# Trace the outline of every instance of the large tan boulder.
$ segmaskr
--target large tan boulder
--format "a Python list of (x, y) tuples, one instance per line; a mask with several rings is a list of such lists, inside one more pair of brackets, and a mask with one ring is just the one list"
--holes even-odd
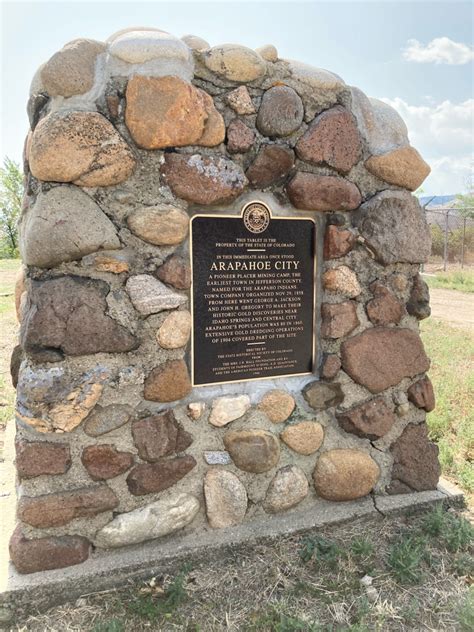
[(135, 159), (128, 145), (106, 118), (97, 112), (78, 112), (57, 112), (49, 115), (40, 121), (36, 127), (32, 138), (29, 159), (31, 173), (40, 180), (58, 182), (72, 182), (78, 186), (91, 187), (115, 185), (127, 179), (135, 168)]
[(314, 482), (317, 493), (324, 499), (334, 501), (345, 501), (360, 498), (370, 493), (379, 478), (380, 470), (377, 464), (367, 453), (354, 449), (335, 449), (324, 453), (318, 460), (313, 475)]
[(94, 83), (96, 62), (98, 55), (105, 51), (105, 43), (89, 39), (77, 39), (70, 42), (57, 52), (42, 66), (40, 74), (44, 90), (51, 96), (62, 96), (67, 97), (88, 92), (92, 88)]
[(425, 162), (417, 151), (412, 147), (408, 146), (399, 148), (385, 154), (372, 156), (365, 163), (366, 168), (374, 175), (380, 179), (397, 186), (403, 187), (411, 191), (417, 190), (429, 174), (431, 170), (430, 166)]

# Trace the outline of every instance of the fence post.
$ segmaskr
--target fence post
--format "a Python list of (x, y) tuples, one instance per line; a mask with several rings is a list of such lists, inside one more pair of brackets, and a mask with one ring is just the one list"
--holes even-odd
[(464, 216), (463, 223), (463, 232), (462, 236), (461, 255), (461, 269), (463, 269), (464, 265), (464, 256), (465, 240), (466, 226), (466, 222), (467, 218), (465, 217)]
[(447, 269), (448, 247), (448, 240), (449, 218), (449, 208), (446, 212), (445, 219), (445, 225), (444, 246), (444, 263), (443, 270), (446, 271)]

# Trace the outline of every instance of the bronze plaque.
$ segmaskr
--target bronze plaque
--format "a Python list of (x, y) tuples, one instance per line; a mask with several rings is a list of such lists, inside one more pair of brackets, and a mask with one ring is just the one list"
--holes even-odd
[(253, 202), (245, 206), (241, 216), (216, 215), (195, 215), (191, 222), (192, 298), (192, 372), (193, 386), (312, 373), (314, 357), (315, 241), (315, 222), (308, 218), (273, 217), (265, 204)]

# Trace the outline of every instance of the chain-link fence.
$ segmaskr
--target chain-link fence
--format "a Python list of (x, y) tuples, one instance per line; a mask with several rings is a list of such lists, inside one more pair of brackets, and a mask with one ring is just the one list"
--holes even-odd
[(451, 207), (430, 207), (429, 205), (424, 207), (428, 223), (430, 227), (432, 240), (432, 248), (429, 262), (425, 268), (429, 266), (439, 269), (474, 267), (474, 219), (466, 216), (466, 211), (473, 211), (474, 209), (462, 209)]

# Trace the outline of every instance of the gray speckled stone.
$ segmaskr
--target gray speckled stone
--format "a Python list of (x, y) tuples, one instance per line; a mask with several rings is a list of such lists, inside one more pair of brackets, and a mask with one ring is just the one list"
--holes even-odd
[(203, 453), (204, 459), (208, 465), (228, 465), (232, 463), (229, 453), (226, 451), (204, 451)]
[(23, 218), (21, 229), (20, 250), (25, 264), (41, 267), (52, 267), (63, 262), (72, 261), (99, 250), (120, 248), (120, 243), (113, 224), (92, 199), (78, 188), (70, 186), (60, 186), (39, 194), (34, 205)]
[(134, 411), (130, 406), (121, 404), (113, 404), (105, 407), (97, 405), (92, 412), (87, 418), (84, 423), (83, 429), (86, 434), (92, 437), (97, 437), (108, 433), (119, 428), (129, 421)]

